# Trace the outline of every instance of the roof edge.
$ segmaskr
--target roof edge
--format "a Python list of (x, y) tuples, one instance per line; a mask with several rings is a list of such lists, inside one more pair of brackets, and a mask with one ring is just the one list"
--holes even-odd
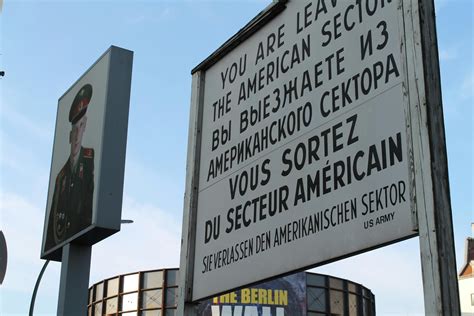
[[(474, 260), (473, 260), (463, 265), (458, 275), (459, 278), (472, 277), (474, 276)], [(465, 274), (469, 267), (471, 268), (471, 273), (467, 274)]]
[(272, 0), (274, 1), (270, 4), (235, 34), (230, 38), (208, 57), (194, 68), (192, 69), (191, 74), (193, 74), (199, 71), (205, 71), (225, 56), (236, 47), (260, 29), (286, 8), (286, 4), (289, 0)]

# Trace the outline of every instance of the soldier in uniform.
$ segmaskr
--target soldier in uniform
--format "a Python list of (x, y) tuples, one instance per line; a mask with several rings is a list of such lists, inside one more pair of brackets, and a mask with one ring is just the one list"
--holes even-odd
[(45, 249), (49, 249), (91, 225), (92, 221), (92, 206), (94, 186), (94, 149), (82, 147), (82, 139), (87, 123), (87, 117), (86, 113), (92, 96), (92, 85), (86, 84), (79, 91), (74, 99), (69, 112), (69, 121), (71, 124), (71, 130), (69, 135), (70, 151), (70, 155), (65, 164), (59, 172), (56, 178), (49, 218), (46, 245)]

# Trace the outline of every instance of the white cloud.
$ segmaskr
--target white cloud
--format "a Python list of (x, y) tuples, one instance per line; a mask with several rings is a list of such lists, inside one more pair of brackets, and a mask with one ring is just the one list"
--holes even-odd
[[(24, 198), (13, 193), (1, 192), (0, 197), (1, 202), (0, 209), (2, 216), (2, 221), (1, 225), (7, 240), (9, 251), (18, 262), (24, 264), (29, 264), (34, 260), (39, 258), (39, 251), (41, 243), (44, 211)], [(34, 255), (32, 249), (38, 249)]]
[[(93, 246), (91, 266), (90, 284), (95, 283), (112, 276), (143, 270), (178, 267), (179, 262), (181, 231), (181, 223), (173, 216), (151, 204), (144, 204), (136, 201), (131, 198), (125, 198), (122, 218), (133, 219), (135, 223), (122, 226), (122, 230), (114, 235)], [(16, 194), (0, 190), (0, 211), (1, 217), (0, 228), (6, 236), (8, 248), (8, 265), (6, 277), (2, 286), (2, 297), (8, 297), (15, 293), (21, 293), (23, 307), (13, 307), (19, 302), (2, 301), (2, 310), (8, 311), (12, 310), (22, 314), (26, 314), (32, 291), (38, 275), (44, 262), (39, 259), (44, 219), (44, 209), (36, 203)], [(60, 264), (52, 262), (48, 267), (42, 281), (37, 300), (38, 305), (50, 304), (39, 311), (53, 314), (55, 310), (59, 284)]]
[(145, 15), (143, 14), (139, 14), (141, 15), (132, 16), (128, 17), (127, 21), (128, 23), (133, 25), (143, 23), (146, 19)]
[(4, 130), (0, 129), (0, 189), (6, 190), (8, 188), (17, 195), (27, 194), (30, 199), (35, 199), (35, 201), (30, 203), (36, 207), (40, 207), (42, 213), (44, 210), (48, 186), (51, 153), (46, 150), (34, 142), (34, 146), (30, 143), (23, 143), (14, 138), (10, 133), (6, 134)]
[(440, 13), (443, 8), (447, 5), (448, 1), (449, 0), (435, 0), (435, 9), (436, 13)]
[(464, 98), (468, 98), (473, 96), (474, 92), (474, 73), (472, 70), (466, 75), (465, 76), (462, 85), (462, 95)]
[[(54, 128), (51, 128), (54, 123), (47, 127), (45, 122), (34, 121), (34, 114), (26, 115), (18, 111), (8, 101), (2, 103), (0, 109), (1, 113), (0, 132), (0, 164), (2, 173), (8, 171), (15, 175), (8, 184), (14, 186), (18, 185), (21, 188), (26, 188), (25, 182), (29, 184), (28, 190), (40, 188), (35, 181), (36, 179), (44, 180), (44, 176), (49, 173), (45, 166), (49, 169), (49, 163), (51, 155), (50, 151), (53, 140), (53, 136)], [(2, 177), (2, 182), (7, 181), (7, 177)], [(48, 162), (45, 165), (45, 158)], [(12, 179), (16, 182), (10, 182)], [(41, 183), (47, 183), (47, 180)]]
[(127, 18), (127, 23), (131, 25), (133, 25), (142, 24), (150, 21), (151, 20), (163, 20), (172, 17), (174, 12), (172, 8), (170, 7), (166, 7), (157, 12), (150, 13), (150, 12), (141, 13), (134, 16), (131, 16)]
[(453, 60), (457, 58), (458, 58), (458, 50), (454, 48), (440, 48), (439, 54), (439, 58), (441, 62)]
[[(16, 110), (11, 106), (7, 106), (3, 103), (1, 108), (2, 114), (2, 119), (6, 120), (13, 126), (17, 132), (25, 133), (34, 139), (45, 142), (49, 142), (53, 139), (53, 135), (54, 129), (51, 128), (51, 126), (44, 126), (40, 124), (36, 121), (31, 118), (34, 116), (27, 116), (21, 113)], [(3, 99), (2, 102), (5, 102)]]
[[(25, 198), (12, 193), (0, 190), (0, 212), (1, 216), (0, 229), (4, 232), (7, 243), (8, 257), (7, 272), (2, 287), (2, 297), (11, 297), (13, 292), (17, 301), (13, 301), (5, 299), (2, 304), (2, 310), (7, 311), (15, 311), (15, 313), (23, 314), (27, 313), (32, 292), (39, 273), (44, 263), (40, 258), (40, 249), (42, 237), (42, 231), (44, 219), (44, 210), (40, 208), (33, 202)], [(58, 292), (59, 268), (59, 264), (55, 263), (50, 263), (41, 283), (37, 298), (37, 302), (42, 301), (50, 301), (56, 297)]]
[(51, 157), (51, 154), (47, 154), (47, 150), (38, 150), (37, 144), (34, 140), (30, 143), (25, 143), (18, 140), (12, 132), (5, 133), (5, 131), (0, 129), (0, 164), (4, 171), (11, 169), (16, 175), (15, 179), (19, 179), (22, 177), (27, 177), (29, 182), (33, 178), (35, 178), (39, 173), (43, 174), (46, 169), (42, 159), (46, 159)]
[(0, 130), (0, 161), (1, 165), (3, 165), (8, 168), (14, 169), (16, 171), (21, 171), (22, 165), (18, 159), (18, 155), (19, 151), (19, 147), (14, 145), (9, 141), (10, 137), (5, 134), (3, 130)]
[(158, 17), (161, 21), (161, 19), (170, 18), (168, 17), (172, 16), (173, 11), (172, 9), (168, 7), (163, 10), (162, 11), (159, 15)]
[(175, 217), (151, 204), (144, 204), (127, 197), (124, 201), (122, 218), (134, 220), (133, 224), (122, 225), (121, 231), (105, 240), (94, 246), (92, 258), (90, 283), (96, 283), (106, 278), (121, 274), (144, 270), (179, 267), (179, 263), (181, 232), (181, 223), (177, 221)]

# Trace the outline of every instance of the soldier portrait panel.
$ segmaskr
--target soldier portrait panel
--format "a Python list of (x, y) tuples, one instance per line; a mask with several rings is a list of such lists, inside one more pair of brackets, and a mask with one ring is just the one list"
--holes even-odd
[(68, 118), (71, 125), (68, 137), (70, 148), (69, 155), (63, 166), (57, 174), (54, 184), (54, 191), (49, 212), (48, 227), (45, 249), (49, 249), (61, 243), (91, 225), (92, 221), (93, 198), (94, 192), (94, 149), (82, 146), (83, 138), (87, 125), (87, 108), (92, 105), (93, 88), (91, 84), (85, 84), (77, 93), (71, 105)]

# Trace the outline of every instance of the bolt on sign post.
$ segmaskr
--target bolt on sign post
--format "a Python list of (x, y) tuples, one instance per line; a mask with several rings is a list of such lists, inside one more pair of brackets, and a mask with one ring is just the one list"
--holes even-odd
[(459, 311), (441, 99), (433, 2), (429, 0), (350, 0), (344, 1), (275, 1), (215, 52), (192, 71), (193, 76), (181, 261), (182, 280), (180, 293), (181, 313), (187, 315), (195, 313), (191, 303), (260, 281), (334, 261), (419, 235), (427, 314), (450, 314)]
[(45, 217), (41, 258), (62, 262), (58, 311), (58, 315), (86, 315), (91, 246), (95, 243), (119, 231), (121, 216), (125, 157), (133, 52), (112, 45), (66, 92), (59, 100), (58, 105), (53, 151)]

